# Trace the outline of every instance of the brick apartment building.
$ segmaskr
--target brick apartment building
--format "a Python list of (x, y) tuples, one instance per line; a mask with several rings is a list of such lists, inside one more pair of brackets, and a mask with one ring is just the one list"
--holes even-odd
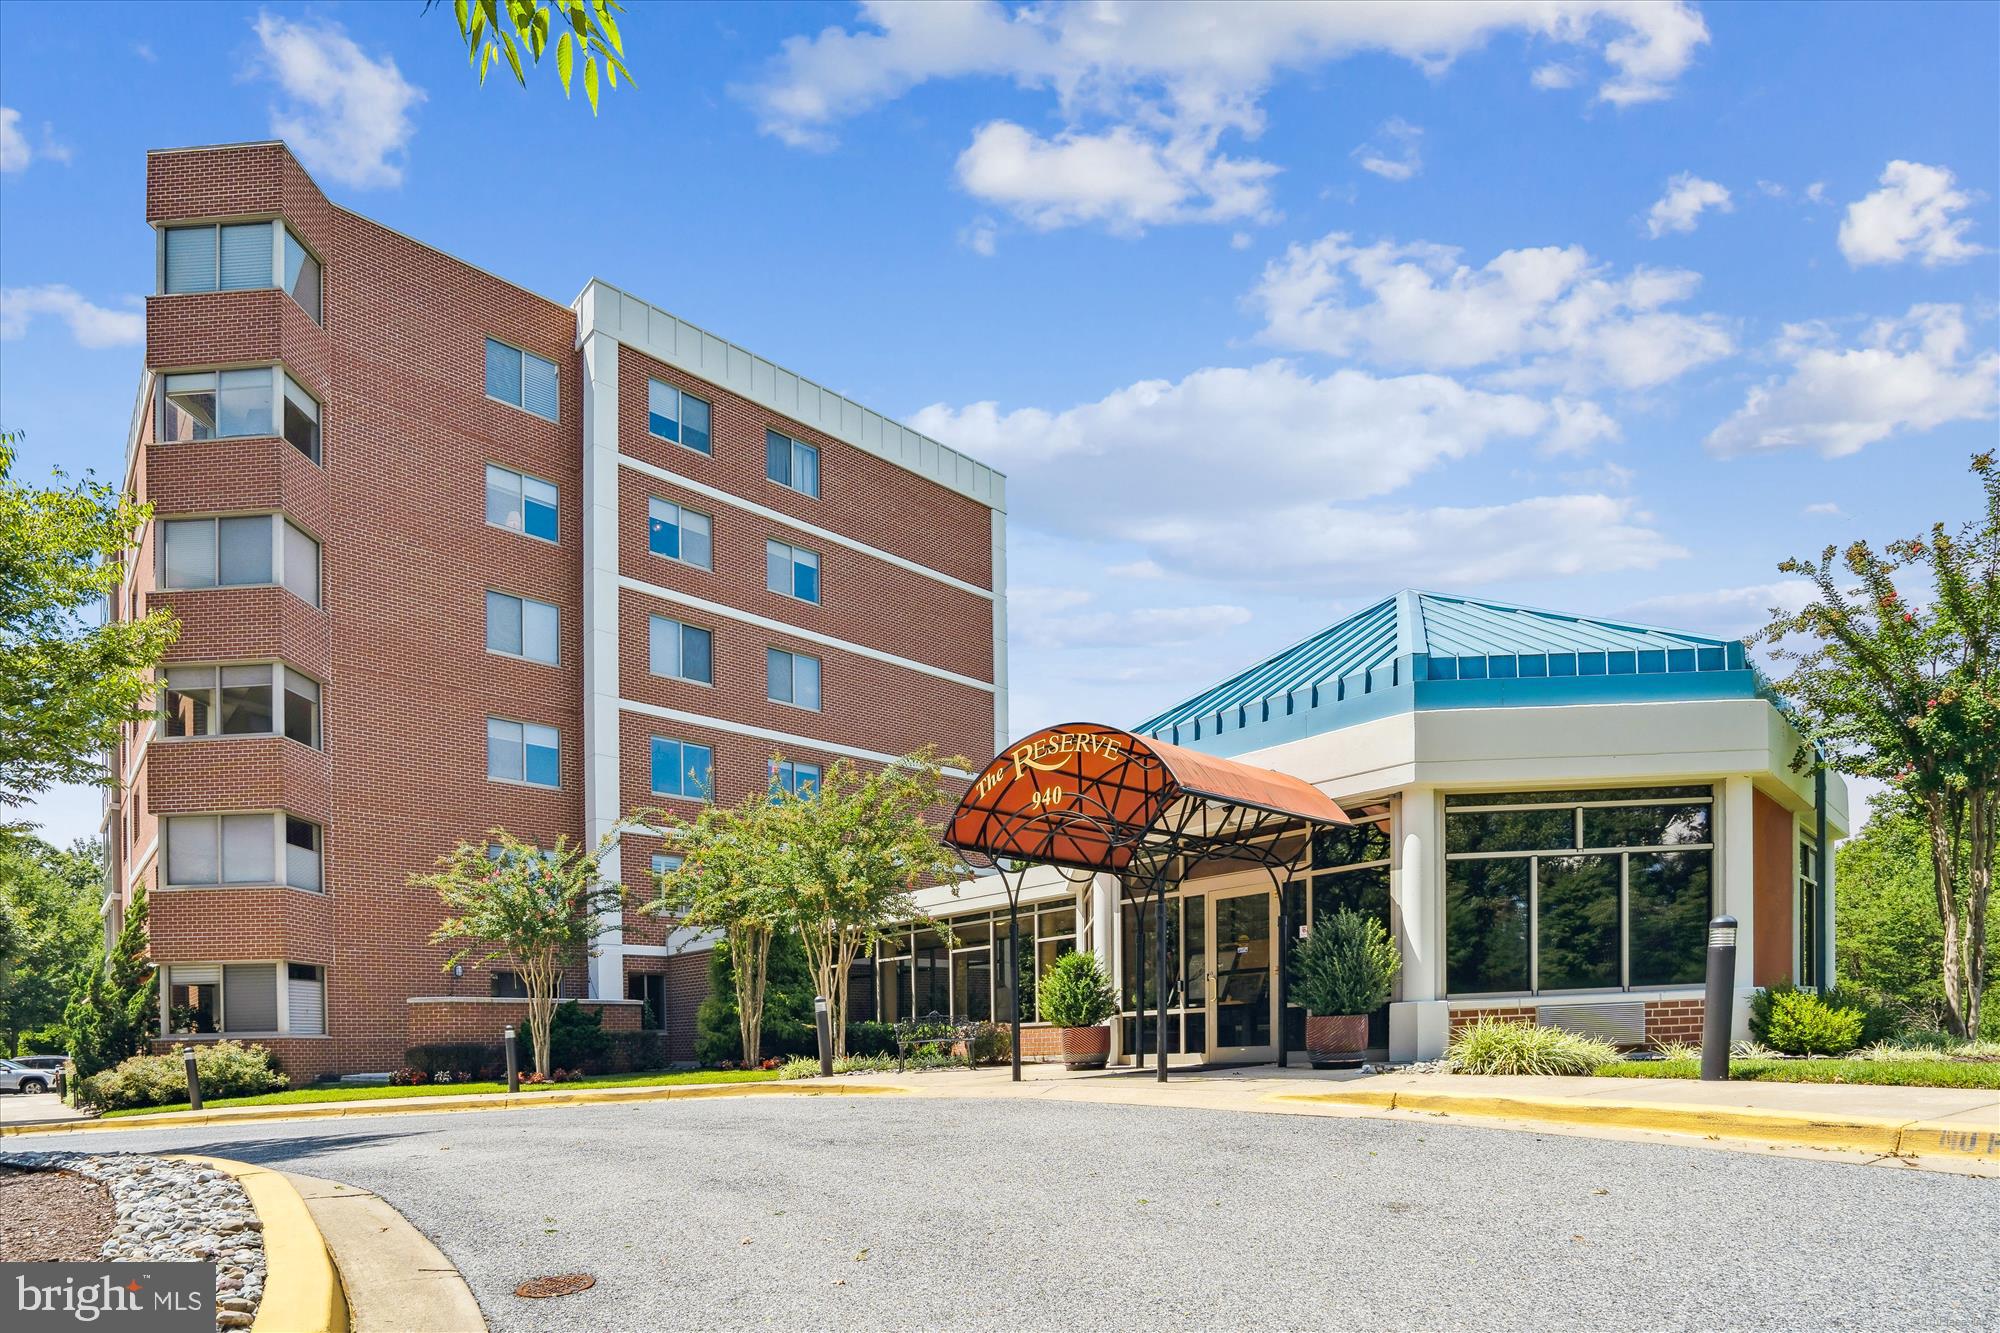
[[(478, 966), (447, 974), (436, 897), (407, 879), (494, 825), (536, 842), (596, 838), (634, 810), (733, 801), (773, 783), (805, 784), (836, 757), (876, 763), (927, 745), (980, 760), (1006, 738), (1004, 478), (997, 472), (641, 300), (593, 279), (570, 306), (544, 299), (329, 202), (280, 142), (155, 152), (147, 160), (146, 221), (155, 229), (159, 271), (128, 447), (126, 486), (155, 509), (112, 612), (125, 617), (168, 606), (182, 627), (164, 670), (159, 721), (131, 731), (110, 760), (121, 783), (106, 809), (108, 934), (145, 889), (164, 1038), (245, 1037), (273, 1048), (294, 1077), (390, 1069), (416, 1041), (492, 1035), (522, 1012), (507, 975)], [(671, 947), (665, 924), (627, 908), (568, 992), (602, 1001), (608, 1027), (661, 1021), (677, 1054), (691, 1053), (693, 1003), (705, 989), (705, 957)], [(664, 847), (655, 837), (627, 836), (611, 870), (636, 886)]]

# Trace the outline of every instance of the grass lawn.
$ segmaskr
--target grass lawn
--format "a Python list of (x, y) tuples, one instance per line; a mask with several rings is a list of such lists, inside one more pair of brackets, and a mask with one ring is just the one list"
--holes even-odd
[[(298, 1104), (505, 1092), (505, 1082), (497, 1081), (403, 1086), (310, 1085), (284, 1091), (250, 1096), (204, 1100), (204, 1110), (238, 1106)], [(777, 1080), (777, 1070), (646, 1072), (592, 1077), (556, 1085), (523, 1086), (520, 1096), (526, 1098), (541, 1093), (597, 1088), (747, 1083)], [(191, 1109), (186, 1103), (104, 1112), (104, 1119)]]
[[(1895, 1060), (1827, 1059), (1731, 1059), (1731, 1080), (1988, 1089), (2000, 1089), (2000, 1061), (1956, 1061), (1942, 1058)], [(1601, 1077), (1669, 1079), (1697, 1079), (1700, 1071), (1698, 1059), (1665, 1059), (1653, 1061), (1619, 1061), (1602, 1065), (1594, 1072)]]

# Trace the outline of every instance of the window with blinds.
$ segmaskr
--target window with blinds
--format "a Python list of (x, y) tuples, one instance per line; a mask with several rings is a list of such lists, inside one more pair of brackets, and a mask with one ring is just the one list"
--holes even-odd
[(287, 965), (287, 985), (288, 1032), (294, 1035), (323, 1035), (325, 1031), (324, 972), (319, 966), (293, 963)]
[(321, 322), (321, 267), (318, 260), (282, 223), (270, 220), (166, 228), (164, 235), (163, 289), (167, 295), (280, 287), (316, 322)]
[(559, 420), (558, 387), (558, 369), (554, 362), (490, 338), (486, 342), (485, 391), (488, 397), (517, 407), (551, 421)]

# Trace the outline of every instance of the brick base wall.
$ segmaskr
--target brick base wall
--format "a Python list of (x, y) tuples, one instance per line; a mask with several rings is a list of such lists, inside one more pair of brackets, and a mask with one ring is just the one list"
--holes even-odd
[(1455, 1035), (1462, 1029), (1483, 1018), (1512, 1022), (1536, 1023), (1539, 1011), (1533, 1006), (1502, 1006), (1484, 1008), (1452, 1009), (1449, 1014), (1451, 1035)]
[[(480, 997), (413, 997), (407, 1004), (406, 1046), (466, 1042), (498, 1043), (509, 1024), (525, 1035), (529, 1003), (524, 999), (496, 999)], [(584, 1009), (602, 1014), (603, 1027), (609, 1031), (639, 1031), (643, 1006), (639, 1001), (579, 1000)]]
[(1646, 1038), (1649, 1045), (1671, 1042), (1698, 1044), (1701, 1040), (1705, 1006), (1703, 999), (1677, 999), (1646, 1003), (1644, 1017)]

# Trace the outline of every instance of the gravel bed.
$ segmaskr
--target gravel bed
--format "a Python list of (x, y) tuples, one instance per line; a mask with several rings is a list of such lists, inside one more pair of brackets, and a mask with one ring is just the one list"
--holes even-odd
[(218, 1329), (246, 1329), (253, 1323), (266, 1276), (261, 1223), (242, 1188), (228, 1173), (136, 1153), (21, 1152), (0, 1155), (0, 1165), (31, 1171), (64, 1171), (101, 1184), (108, 1192), (115, 1222), (95, 1258), (116, 1262), (215, 1262), (217, 1266), (216, 1321)]

